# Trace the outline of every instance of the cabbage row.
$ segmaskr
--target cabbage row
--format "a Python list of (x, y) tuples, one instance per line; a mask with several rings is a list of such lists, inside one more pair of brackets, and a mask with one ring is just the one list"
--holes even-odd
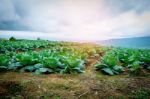
[(0, 40), (0, 53), (6, 53), (12, 51), (26, 51), (33, 50), (37, 48), (49, 48), (55, 46), (64, 46), (75, 45), (75, 43), (67, 42), (50, 41), (44, 40), (18, 40), (14, 41), (4, 40)]
[(98, 48), (91, 47), (85, 46), (72, 48), (74, 47), (68, 47), (54, 46), (56, 47), (52, 47), (47, 50), (42, 50), (38, 52), (34, 51), (30, 51), (18, 53), (14, 52), (8, 52), (4, 54), (6, 55), (0, 55), (0, 70), (1, 72), (6, 71), (12, 71), (29, 72), (33, 72), (37, 74), (62, 73), (83, 73), (85, 69), (85, 63), (86, 63), (89, 56), (92, 55), (98, 55), (96, 54), (100, 52), (100, 49)]
[(102, 58), (99, 63), (98, 63), (95, 65), (96, 69), (100, 70), (104, 73), (110, 75), (116, 75), (121, 73), (125, 71), (131, 71), (129, 72), (137, 74), (141, 72), (141, 69), (145, 69), (149, 71), (150, 69), (150, 50), (135, 49), (121, 48), (114, 48), (111, 50), (106, 52), (106, 53)]

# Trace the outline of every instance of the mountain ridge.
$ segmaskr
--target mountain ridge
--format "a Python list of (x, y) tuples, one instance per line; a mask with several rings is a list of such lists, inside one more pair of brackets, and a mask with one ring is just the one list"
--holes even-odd
[(138, 37), (126, 38), (112, 39), (106, 40), (98, 41), (95, 43), (101, 44), (107, 46), (113, 46), (122, 47), (137, 48), (146, 48), (150, 49), (150, 36), (145, 36), (143, 37)]

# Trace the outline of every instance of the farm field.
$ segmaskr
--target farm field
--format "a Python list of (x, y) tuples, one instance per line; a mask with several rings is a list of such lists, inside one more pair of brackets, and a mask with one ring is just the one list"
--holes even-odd
[(150, 50), (146, 49), (136, 49), (113, 47), (106, 47), (90, 43), (61, 42), (59, 41), (35, 40), (19, 40), (11, 39), (9, 40), (1, 40), (0, 43), (0, 98), (4, 98), (9, 99), (14, 98), (18, 98), (52, 99), (117, 99), (128, 99), (149, 99), (150, 97)]
[(0, 99), (150, 99), (150, 5), (150, 0), (0, 0)]

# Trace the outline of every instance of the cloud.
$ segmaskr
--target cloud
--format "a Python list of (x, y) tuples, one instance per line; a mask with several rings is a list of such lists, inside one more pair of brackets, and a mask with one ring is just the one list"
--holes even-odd
[(20, 18), (15, 11), (15, 9), (13, 3), (9, 0), (1, 0), (0, 3), (0, 22), (4, 22), (15, 21), (19, 20)]
[(129, 35), (133, 36), (137, 34), (138, 35), (150, 35), (149, 31), (150, 29), (149, 30), (150, 26), (150, 21), (149, 16), (150, 18), (150, 12), (144, 12), (141, 14), (140, 15), (133, 10), (126, 12), (120, 15), (113, 20), (114, 26), (115, 24), (114, 28), (115, 30), (121, 32), (121, 30), (124, 34), (122, 35)]
[(105, 4), (106, 3), (112, 10), (113, 8), (113, 14), (115, 15), (119, 15), (117, 14), (123, 13), (127, 11), (133, 10), (139, 13), (142, 13), (144, 11), (149, 11), (150, 10), (150, 6), (149, 5), (150, 1), (148, 0), (143, 0), (145, 1), (141, 0), (106, 0)]
[[(113, 38), (124, 37), (143, 36), (150, 35), (149, 30), (150, 32), (150, 6), (147, 6), (150, 2), (149, 0), (97, 0), (64, 0), (66, 1), (58, 0), (43, 0), (45, 1), (39, 0), (1, 0), (0, 3), (0, 29), (3, 30), (25, 30), (32, 31), (45, 32), (51, 37), (52, 35), (55, 36), (72, 38), (85, 39), (104, 39)], [(33, 35), (36, 33), (30, 33)]]

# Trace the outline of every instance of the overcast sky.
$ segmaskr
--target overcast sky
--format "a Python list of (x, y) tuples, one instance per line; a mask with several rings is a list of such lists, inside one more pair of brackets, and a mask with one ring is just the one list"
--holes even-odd
[[(7, 37), (12, 36), (26, 38), (30, 37), (31, 38), (35, 38), (39, 37), (44, 38), (50, 38), (61, 39), (59, 38), (68, 39), (73, 39), (94, 40), (98, 40), (115, 38), (126, 37), (149, 36), (150, 36), (150, 0), (0, 0), (0, 37)], [(28, 31), (26, 32), (14, 32), (16, 31)]]

